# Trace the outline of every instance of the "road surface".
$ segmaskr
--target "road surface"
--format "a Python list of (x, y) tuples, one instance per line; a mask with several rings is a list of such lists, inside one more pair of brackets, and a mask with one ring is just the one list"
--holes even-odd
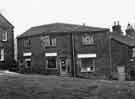
[(15, 73), (7, 71), (0, 71), (0, 99), (135, 99), (135, 83), (134, 81), (130, 82), (124, 81), (125, 82), (118, 81), (114, 81), (98, 80), (94, 80), (82, 79), (76, 78), (74, 79), (70, 77), (50, 76), (31, 74), (27, 75), (29, 74), (24, 75), (24, 74)]

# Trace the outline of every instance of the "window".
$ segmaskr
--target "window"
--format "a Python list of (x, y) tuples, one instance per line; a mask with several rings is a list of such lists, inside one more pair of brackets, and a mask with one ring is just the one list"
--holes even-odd
[(31, 67), (31, 60), (32, 59), (29, 58), (25, 59), (26, 64), (25, 64), (27, 68)]
[(29, 40), (24, 40), (24, 48), (30, 48), (31, 46), (31, 41)]
[(7, 32), (2, 32), (2, 41), (7, 41)]
[(0, 52), (0, 61), (4, 61), (4, 49), (1, 49)]
[(42, 45), (43, 47), (50, 46), (50, 41), (49, 36), (43, 36), (42, 38), (41, 36)]
[(94, 72), (95, 70), (95, 59), (91, 58), (82, 58), (81, 61), (81, 72)]
[(51, 46), (55, 47), (56, 45), (56, 38), (48, 36), (43, 36), (45, 37), (41, 37), (42, 47), (51, 47)]
[(132, 57), (135, 57), (135, 48), (132, 49), (133, 53), (132, 51)]
[(56, 46), (56, 38), (52, 38), (51, 41), (51, 46)]
[(82, 44), (85, 45), (89, 45), (94, 44), (94, 37), (91, 33), (91, 35), (86, 34), (82, 36)]
[(47, 62), (47, 66), (49, 69), (53, 69), (56, 68), (56, 57), (48, 57)]

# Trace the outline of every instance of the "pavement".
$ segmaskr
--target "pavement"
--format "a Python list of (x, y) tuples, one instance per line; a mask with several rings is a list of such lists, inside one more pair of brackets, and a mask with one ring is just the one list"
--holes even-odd
[(13, 72), (7, 71), (0, 71), (0, 99), (135, 99), (135, 81), (117, 81), (97, 80), (93, 80), (76, 78), (68, 77), (55, 76), (51, 76), (32, 74), (21, 74)]

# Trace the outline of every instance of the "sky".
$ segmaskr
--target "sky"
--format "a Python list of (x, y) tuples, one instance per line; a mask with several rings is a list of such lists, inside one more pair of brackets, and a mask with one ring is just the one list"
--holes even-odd
[(129, 22), (135, 26), (135, 5), (134, 0), (0, 0), (0, 13), (2, 13), (15, 27), (14, 32), (15, 30), (15, 37), (21, 34), (30, 28), (30, 27), (35, 26), (51, 23), (60, 22), (65, 23), (80, 24), (80, 25), (84, 23), (89, 26), (92, 26), (110, 28), (112, 27), (114, 21), (120, 21), (123, 30), (124, 30)]

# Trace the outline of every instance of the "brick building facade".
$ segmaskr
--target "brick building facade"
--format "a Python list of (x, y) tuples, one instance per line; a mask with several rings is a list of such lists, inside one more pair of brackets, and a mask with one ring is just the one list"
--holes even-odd
[(108, 74), (110, 69), (109, 50), (109, 45), (108, 41), (109, 41), (108, 37), (109, 29), (105, 28), (99, 28), (80, 25), (67, 24), (61, 23), (56, 23), (52, 24), (49, 24), (41, 26), (33, 27), (28, 30), (17, 38), (18, 42), (18, 60), (24, 63), (28, 71), (41, 73), (50, 74), (66, 75), (79, 76), (84, 76), (93, 75), (104, 77)]
[(14, 27), (4, 16), (0, 14), (0, 69), (8, 69), (13, 65), (14, 59)]

